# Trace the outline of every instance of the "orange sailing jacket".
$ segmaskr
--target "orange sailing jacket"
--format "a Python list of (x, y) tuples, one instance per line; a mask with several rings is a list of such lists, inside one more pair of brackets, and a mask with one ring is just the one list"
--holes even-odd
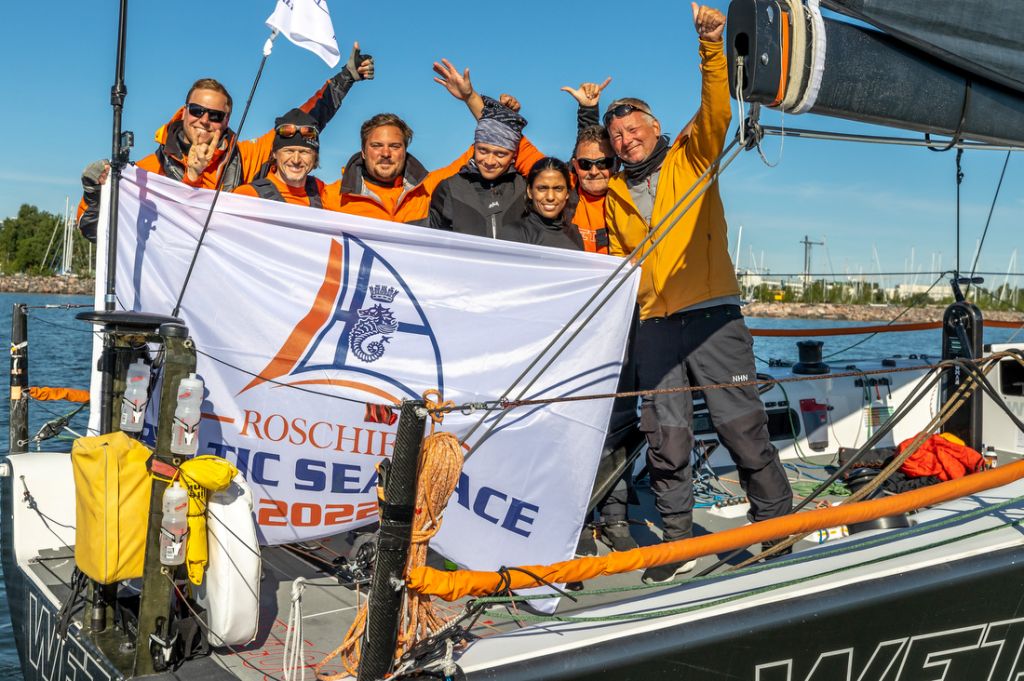
[[(669, 234), (643, 263), (638, 297), (641, 319), (663, 317), (695, 304), (715, 298), (739, 294), (739, 288), (728, 250), (727, 224), (716, 181), (699, 200), (680, 218)], [(731, 119), (726, 60), (722, 42), (700, 41), (699, 46), (703, 74), (700, 106), (690, 135), (677, 139), (670, 149), (660, 170), (651, 224), (661, 224), (664, 231), (680, 213), (678, 209), (662, 223), (669, 211), (721, 152)], [(605, 203), (611, 255), (628, 256), (652, 228), (639, 212), (630, 195), (623, 172), (611, 177)]]
[[(306, 187), (292, 187), (281, 180), (276, 172), (272, 172), (261, 181), (269, 181), (277, 191), (281, 201), (294, 205), (311, 206), (311, 200)], [(312, 181), (310, 191), (315, 187), (315, 195), (319, 197), (320, 207), (324, 207), (325, 195), (325, 184), (317, 178), (309, 175), (307, 182)], [(260, 197), (261, 195), (253, 183), (240, 186), (233, 193), (249, 196)]]
[(402, 223), (425, 225), (427, 219), (432, 192), (441, 181), (457, 172), (460, 167), (472, 157), (473, 148), (469, 149), (447, 166), (430, 172), (412, 155), (407, 153), (401, 194), (392, 205), (387, 205), (368, 187), (364, 177), (364, 165), (361, 152), (352, 156), (342, 172), (342, 177), (325, 188), (325, 208), (349, 214)]
[[(363, 177), (364, 167), (361, 153), (354, 154), (347, 164), (340, 179), (326, 187), (325, 208), (345, 213), (384, 220), (426, 226), (432, 194), (440, 182), (455, 175), (473, 156), (474, 149), (471, 145), (465, 152), (445, 167), (428, 172), (414, 156), (407, 154), (402, 193), (392, 208), (384, 205), (368, 186)], [(524, 137), (520, 142), (515, 163), (517, 171), (525, 176), (543, 154)]]
[(589, 194), (581, 189), (577, 189), (578, 200), (572, 219), (572, 224), (576, 225), (583, 240), (584, 247), (587, 252), (608, 253), (609, 240), (605, 217), (605, 196), (596, 196)]
[[(225, 174), (223, 189), (229, 191), (254, 180), (266, 171), (265, 165), (270, 158), (274, 136), (273, 129), (252, 140), (239, 141), (232, 159), (225, 163), (225, 156), (234, 131), (227, 129), (211, 162), (195, 182), (189, 181), (184, 171), (189, 151), (182, 146), (181, 130), (184, 106), (175, 113), (168, 123), (156, 131), (155, 138), (159, 146), (156, 152), (142, 159), (137, 165), (142, 169), (171, 177), (191, 186), (210, 189), (215, 188), (222, 169)], [(317, 118), (318, 127), (322, 130), (334, 116), (355, 80), (343, 69), (298, 108)]]
[[(157, 151), (137, 162), (137, 166), (147, 171), (171, 177), (191, 186), (210, 189), (215, 189), (233, 132), (228, 128), (221, 139), (220, 146), (211, 162), (195, 183), (188, 181), (185, 169), (188, 151), (181, 144), (183, 135), (181, 131), (184, 107), (180, 107), (169, 122), (156, 131), (154, 138), (158, 145)], [(258, 138), (239, 142), (231, 160), (226, 165), (226, 174), (223, 187), (224, 191), (231, 191), (258, 178), (264, 173), (270, 158), (274, 133), (273, 129)], [(334, 116), (355, 81), (346, 69), (342, 69), (299, 108), (315, 117), (321, 130)], [(95, 232), (98, 219), (98, 192), (92, 204), (83, 196), (78, 208), (76, 218), (80, 230), (90, 241), (95, 241)]]

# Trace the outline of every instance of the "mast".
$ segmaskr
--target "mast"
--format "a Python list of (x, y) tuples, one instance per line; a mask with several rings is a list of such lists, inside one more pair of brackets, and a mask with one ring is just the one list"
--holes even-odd
[(803, 279), (805, 291), (810, 284), (811, 258), (811, 250), (813, 245), (824, 245), (823, 242), (813, 242), (809, 240), (809, 236), (805, 234), (805, 238), (801, 242), (804, 246), (804, 260)]
[(107, 266), (105, 286), (104, 311), (114, 311), (115, 300), (116, 258), (118, 212), (119, 204), (119, 185), (122, 169), (127, 161), (127, 153), (130, 148), (132, 134), (127, 132), (126, 139), (122, 139), (122, 112), (127, 91), (124, 78), (126, 44), (127, 0), (120, 0), (120, 7), (117, 51), (114, 83), (111, 89), (111, 103), (113, 110), (113, 122), (110, 181), (111, 185), (109, 235), (107, 243)]
[(66, 195), (66, 200), (63, 237), (64, 243), (62, 262), (61, 273), (66, 275), (71, 271), (73, 259), (73, 234), (72, 229), (73, 227), (70, 212), (69, 197)]
[[(111, 102), (113, 113), (109, 215), (103, 307), (105, 312), (112, 312), (115, 307), (116, 258), (119, 197), (119, 185), (122, 169), (126, 164), (133, 136), (130, 132), (122, 133), (121, 127), (123, 106), (127, 91), (124, 80), (128, 0), (120, 0), (118, 39), (114, 83), (111, 89)], [(114, 355), (111, 338), (104, 334), (104, 350), (101, 366), (102, 373), (100, 415), (101, 431), (110, 433), (113, 409)]]

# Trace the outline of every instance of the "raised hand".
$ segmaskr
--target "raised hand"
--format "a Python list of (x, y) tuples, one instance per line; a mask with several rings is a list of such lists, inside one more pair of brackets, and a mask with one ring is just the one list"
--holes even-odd
[(700, 6), (695, 2), (691, 2), (694, 25), (700, 39), (715, 42), (721, 41), (724, 30), (726, 18), (723, 13), (713, 8), (706, 6)]
[(578, 102), (580, 106), (592, 107), (597, 106), (602, 92), (611, 82), (612, 78), (608, 77), (599, 85), (595, 83), (582, 83), (578, 89), (567, 86), (562, 87), (561, 90), (570, 94)]
[(361, 53), (358, 41), (355, 41), (353, 46), (346, 68), (355, 80), (370, 80), (374, 78), (374, 61), (372, 56)]
[(500, 104), (510, 109), (514, 112), (518, 113), (521, 109), (521, 105), (517, 98), (509, 94), (504, 93), (500, 95), (498, 100)]
[(455, 98), (465, 102), (472, 96), (474, 91), (471, 81), (469, 67), (460, 73), (458, 69), (447, 59), (442, 58), (441, 63), (433, 62), (433, 70), (437, 75), (433, 80), (444, 87)]
[(211, 139), (206, 143), (200, 143), (192, 144), (189, 150), (187, 161), (187, 167), (186, 171), (190, 180), (195, 181), (205, 170), (209, 165), (219, 145), (221, 133), (218, 129), (212, 132)]

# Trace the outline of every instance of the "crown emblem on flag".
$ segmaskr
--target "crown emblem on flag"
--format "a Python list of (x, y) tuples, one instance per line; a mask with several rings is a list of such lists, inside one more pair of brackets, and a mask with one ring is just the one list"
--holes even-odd
[(371, 299), (378, 302), (391, 303), (400, 291), (398, 289), (393, 287), (380, 285), (374, 285), (369, 287), (369, 291)]

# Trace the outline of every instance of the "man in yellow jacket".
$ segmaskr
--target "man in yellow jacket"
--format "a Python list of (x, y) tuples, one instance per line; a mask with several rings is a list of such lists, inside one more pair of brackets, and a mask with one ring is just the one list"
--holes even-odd
[[(613, 101), (603, 118), (614, 150), (623, 163), (623, 170), (610, 179), (605, 211), (612, 255), (628, 256), (655, 226), (659, 233), (672, 229), (642, 264), (639, 295), (640, 317), (635, 348), (640, 389), (678, 388), (689, 385), (740, 384), (733, 387), (705, 390), (705, 401), (719, 436), (736, 463), (741, 484), (750, 501), (749, 518), (755, 522), (789, 513), (793, 496), (776, 450), (769, 440), (766, 415), (753, 382), (755, 375), (752, 341), (739, 308), (739, 289), (728, 250), (728, 234), (716, 181), (684, 215), (672, 208), (721, 153), (731, 119), (726, 62), (722, 42), (725, 18), (720, 11), (691, 4), (698, 38), (702, 75), (701, 105), (687, 130), (671, 146), (646, 102), (631, 98)], [(666, 542), (692, 536), (693, 495), (690, 456), (693, 442), (691, 393), (682, 392), (643, 397), (640, 424), (649, 442), (648, 467)], [(649, 583), (672, 581), (676, 574), (694, 569), (695, 561), (647, 569), (642, 578)]]

